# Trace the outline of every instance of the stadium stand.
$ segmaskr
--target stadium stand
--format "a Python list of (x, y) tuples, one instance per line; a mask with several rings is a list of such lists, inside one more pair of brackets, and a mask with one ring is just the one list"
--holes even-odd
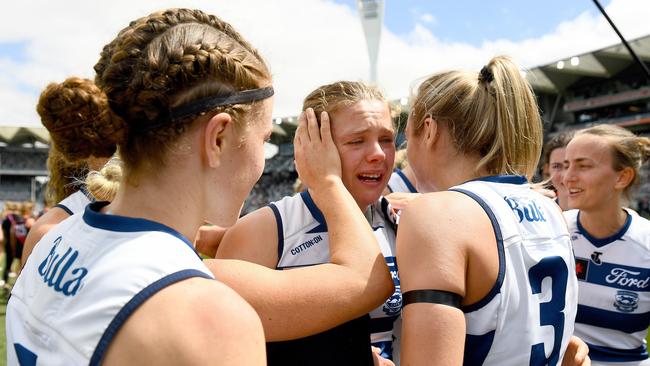
[[(570, 55), (564, 59), (532, 68), (526, 72), (526, 77), (531, 84), (538, 98), (545, 126), (546, 139), (559, 131), (579, 129), (602, 123), (611, 123), (628, 128), (636, 134), (650, 136), (650, 82), (621, 43), (579, 55)], [(42, 204), (41, 186), (39, 176), (47, 176), (46, 162), (49, 136), (45, 128), (0, 127), (0, 201), (32, 199)], [(243, 215), (293, 192), (292, 186), (297, 176), (293, 162), (293, 135), (297, 126), (297, 116), (275, 118), (271, 142), (279, 147), (278, 154), (267, 160), (263, 175), (244, 205)], [(397, 146), (401, 146), (404, 140), (403, 130), (408, 112), (408, 98), (390, 101), (393, 117), (398, 127)], [(629, 41), (631, 46), (646, 65), (650, 65), (650, 35)], [(644, 184), (640, 187), (631, 205), (634, 209), (650, 197), (650, 167), (646, 166), (642, 171)]]
[[(614, 124), (624, 127), (639, 135), (650, 136), (650, 81), (639, 64), (638, 65), (622, 44), (618, 44), (579, 55), (571, 55), (567, 58), (533, 68), (526, 73), (526, 77), (533, 87), (538, 98), (545, 126), (546, 139), (561, 131), (580, 129), (603, 123)], [(642, 171), (642, 185), (631, 202), (631, 208), (639, 208), (642, 201), (650, 196), (650, 169), (647, 164)], [(650, 65), (650, 35), (628, 41), (632, 48), (646, 65)]]

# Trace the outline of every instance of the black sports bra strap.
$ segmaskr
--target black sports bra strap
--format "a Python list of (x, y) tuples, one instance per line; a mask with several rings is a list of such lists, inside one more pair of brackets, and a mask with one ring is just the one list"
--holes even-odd
[(404, 292), (402, 295), (402, 308), (413, 303), (429, 303), (446, 305), (460, 309), (461, 307), (462, 297), (455, 293), (441, 290), (425, 289), (415, 290)]

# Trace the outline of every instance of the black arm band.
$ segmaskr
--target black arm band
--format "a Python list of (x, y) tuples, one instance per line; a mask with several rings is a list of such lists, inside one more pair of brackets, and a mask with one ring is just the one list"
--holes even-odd
[(458, 294), (446, 291), (438, 290), (425, 289), (423, 290), (415, 290), (404, 292), (402, 295), (402, 308), (413, 303), (428, 303), (446, 305), (460, 309), (461, 305), (462, 297)]

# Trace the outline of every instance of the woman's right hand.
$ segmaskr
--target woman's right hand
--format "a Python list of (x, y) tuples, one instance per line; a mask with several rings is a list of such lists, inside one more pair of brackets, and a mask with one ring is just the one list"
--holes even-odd
[(312, 108), (307, 108), (300, 116), (298, 122), (298, 127), (295, 133), (294, 142), (296, 170), (304, 184), (311, 189), (317, 191), (331, 183), (332, 180), (341, 180), (341, 163), (338, 151), (332, 139), (329, 116), (326, 111), (321, 113), (321, 122), (319, 127), (317, 119)]

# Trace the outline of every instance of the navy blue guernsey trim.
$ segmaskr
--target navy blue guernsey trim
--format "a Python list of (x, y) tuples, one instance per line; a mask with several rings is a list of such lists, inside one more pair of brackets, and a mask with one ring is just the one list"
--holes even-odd
[(161, 290), (171, 285), (186, 279), (194, 277), (199, 277), (211, 279), (207, 274), (195, 269), (187, 269), (173, 273), (162, 278), (151, 284), (139, 292), (128, 302), (124, 305), (113, 319), (103, 334), (89, 362), (90, 365), (99, 365), (102, 360), (107, 349), (114, 337), (133, 312), (137, 310), (144, 302)]
[(495, 331), (492, 331), (483, 335), (471, 335), (467, 334), (465, 339), (464, 358), (463, 365), (482, 365), (484, 362), (494, 341)]
[(314, 228), (306, 233), (322, 233), (328, 231), (326, 222), (324, 216), (318, 207), (317, 207), (312, 198), (307, 190), (301, 192), (300, 195), (308, 209), (314, 218), (319, 224), (318, 226)]
[(57, 207), (65, 211), (68, 215), (72, 216), (74, 214), (68, 207), (64, 205), (59, 203), (60, 204), (57, 204), (53, 207)]
[(498, 276), (494, 285), (488, 294), (482, 300), (470, 305), (461, 307), (462, 311), (466, 313), (472, 312), (477, 310), (488, 304), (500, 291), (505, 275), (505, 256), (502, 236), (499, 224), (492, 210), (483, 199), (474, 193), (460, 188), (454, 188), (449, 190), (465, 194), (476, 201), (481, 206), (488, 216), (491, 222), (494, 232), (497, 245), (499, 262), (499, 269)]
[(128, 217), (108, 214), (103, 214), (98, 211), (110, 203), (104, 201), (102, 202), (95, 202), (86, 206), (83, 217), (85, 223), (93, 227), (109, 231), (124, 232), (133, 232), (156, 231), (164, 232), (173, 236), (181, 240), (199, 256), (191, 242), (181, 234), (175, 230), (163, 224), (145, 219)]
[(279, 269), (278, 265), (282, 257), (284, 250), (284, 235), (282, 218), (279, 211), (277, 207), (273, 202), (268, 205), (272, 210), (276, 221), (277, 227), (278, 249), (278, 254), (276, 266), (276, 269)]
[(397, 168), (393, 171), (396, 173), (402, 178), (407, 187), (410, 191), (412, 193), (418, 193), (417, 189), (414, 186), (410, 181), (406, 175), (398, 168)]
[(650, 322), (650, 312), (635, 314), (617, 312), (605, 310), (578, 304), (575, 322), (602, 328), (619, 331), (630, 334), (648, 329)]
[(509, 175), (496, 175), (492, 176), (486, 176), (471, 180), (469, 181), (481, 181), (497, 183), (516, 184), (518, 185), (527, 183), (527, 178), (523, 176)]
[(580, 211), (579, 211), (576, 219), (578, 231), (590, 242), (597, 247), (601, 247), (621, 239), (625, 234), (629, 228), (631, 224), (632, 220), (632, 216), (626, 211), (625, 212), (627, 216), (624, 224), (620, 230), (616, 233), (608, 237), (604, 238), (595, 238), (584, 229), (580, 222)]
[(635, 349), (617, 349), (601, 346), (594, 345), (587, 343), (589, 350), (589, 356), (593, 361), (610, 362), (619, 362), (640, 361), (648, 358), (648, 354), (645, 344)]

